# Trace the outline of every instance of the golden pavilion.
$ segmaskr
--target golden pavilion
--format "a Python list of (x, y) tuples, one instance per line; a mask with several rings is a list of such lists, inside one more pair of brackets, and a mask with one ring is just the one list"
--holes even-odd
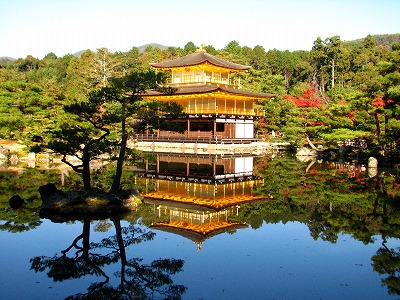
[(210, 144), (248, 144), (255, 142), (254, 131), (254, 121), (263, 116), (263, 112), (255, 108), (256, 100), (274, 98), (274, 94), (257, 93), (241, 89), (239, 73), (248, 71), (250, 66), (233, 63), (209, 54), (201, 48), (194, 53), (173, 60), (150, 64), (155, 69), (170, 73), (169, 87), (176, 89), (175, 93), (167, 94), (154, 90), (147, 91), (142, 97), (151, 100), (176, 102), (184, 108), (185, 117), (178, 119), (171, 120), (171, 122), (178, 122), (185, 131), (181, 133), (170, 131), (160, 131), (156, 133), (138, 136), (138, 140), (157, 142), (190, 142)]

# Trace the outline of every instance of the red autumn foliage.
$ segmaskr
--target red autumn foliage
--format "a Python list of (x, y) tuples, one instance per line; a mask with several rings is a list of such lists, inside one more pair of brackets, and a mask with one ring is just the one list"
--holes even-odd
[(291, 95), (284, 95), (284, 99), (293, 103), (298, 107), (301, 108), (316, 107), (321, 104), (323, 103), (323, 99), (317, 96), (316, 93), (316, 88), (312, 87), (307, 88), (300, 97), (295, 97)]
[(260, 118), (257, 123), (257, 126), (260, 127), (266, 127), (268, 126), (268, 122), (266, 121), (264, 117), (262, 118)]
[(347, 114), (347, 116), (351, 121), (354, 121), (356, 117), (356, 112), (358, 112), (358, 110), (355, 110), (350, 112)]
[(310, 125), (313, 126), (321, 126), (325, 125), (325, 123), (320, 121), (313, 121), (315, 122), (311, 122)]
[(384, 101), (383, 100), (383, 96), (381, 95), (376, 95), (376, 96), (373, 102), (372, 103), (373, 106), (377, 108), (380, 107), (384, 107), (385, 105)]

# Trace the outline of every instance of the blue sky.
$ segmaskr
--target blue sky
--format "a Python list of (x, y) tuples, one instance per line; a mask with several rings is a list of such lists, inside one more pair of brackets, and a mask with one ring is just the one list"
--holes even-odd
[(23, 57), (30, 55), (42, 59), (47, 53), (52, 52), (59, 56), (87, 49), (105, 47), (113, 51), (127, 51), (133, 47), (149, 43), (158, 43), (169, 46), (184, 47), (190, 40), (196, 45), (212, 45), (217, 49), (222, 49), (231, 41), (235, 40), (242, 46), (254, 47), (261, 44), (265, 49), (294, 50), (310, 50), (316, 37), (324, 38), (339, 35), (343, 41), (362, 38), (370, 34), (400, 33), (400, 0), (226, 0), (73, 0), (0, 0), (0, 56)]

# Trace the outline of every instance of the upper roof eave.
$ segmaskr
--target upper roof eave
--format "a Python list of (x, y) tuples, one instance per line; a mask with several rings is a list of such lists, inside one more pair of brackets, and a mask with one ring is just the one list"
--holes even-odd
[(151, 63), (150, 65), (155, 68), (164, 69), (168, 69), (182, 67), (186, 67), (198, 65), (207, 62), (213, 65), (220, 67), (237, 71), (245, 71), (250, 69), (252, 67), (245, 65), (243, 65), (227, 61), (212, 55), (206, 52), (202, 51), (198, 51), (193, 53), (173, 60), (157, 63)]

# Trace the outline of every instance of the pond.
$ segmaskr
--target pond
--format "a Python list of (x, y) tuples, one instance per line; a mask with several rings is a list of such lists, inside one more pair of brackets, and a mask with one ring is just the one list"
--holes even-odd
[[(160, 154), (136, 167), (126, 168), (124, 175), (124, 188), (139, 188), (144, 197), (135, 211), (108, 219), (87, 218), (83, 220), (40, 213), (41, 202), (37, 187), (51, 181), (65, 190), (75, 188), (78, 178), (57, 169), (3, 167), (1, 171), (0, 252), (1, 277), (0, 290), (1, 299), (165, 299), (336, 299), (340, 298), (363, 299), (383, 299), (396, 298), (400, 293), (399, 261), (400, 253), (399, 175), (396, 170), (381, 170), (377, 173), (353, 162), (302, 161), (290, 156), (243, 157), (239, 156), (193, 156)], [(26, 200), (20, 209), (10, 209), (8, 201), (16, 193)], [(95, 175), (96, 184), (101, 185), (107, 171)]]

